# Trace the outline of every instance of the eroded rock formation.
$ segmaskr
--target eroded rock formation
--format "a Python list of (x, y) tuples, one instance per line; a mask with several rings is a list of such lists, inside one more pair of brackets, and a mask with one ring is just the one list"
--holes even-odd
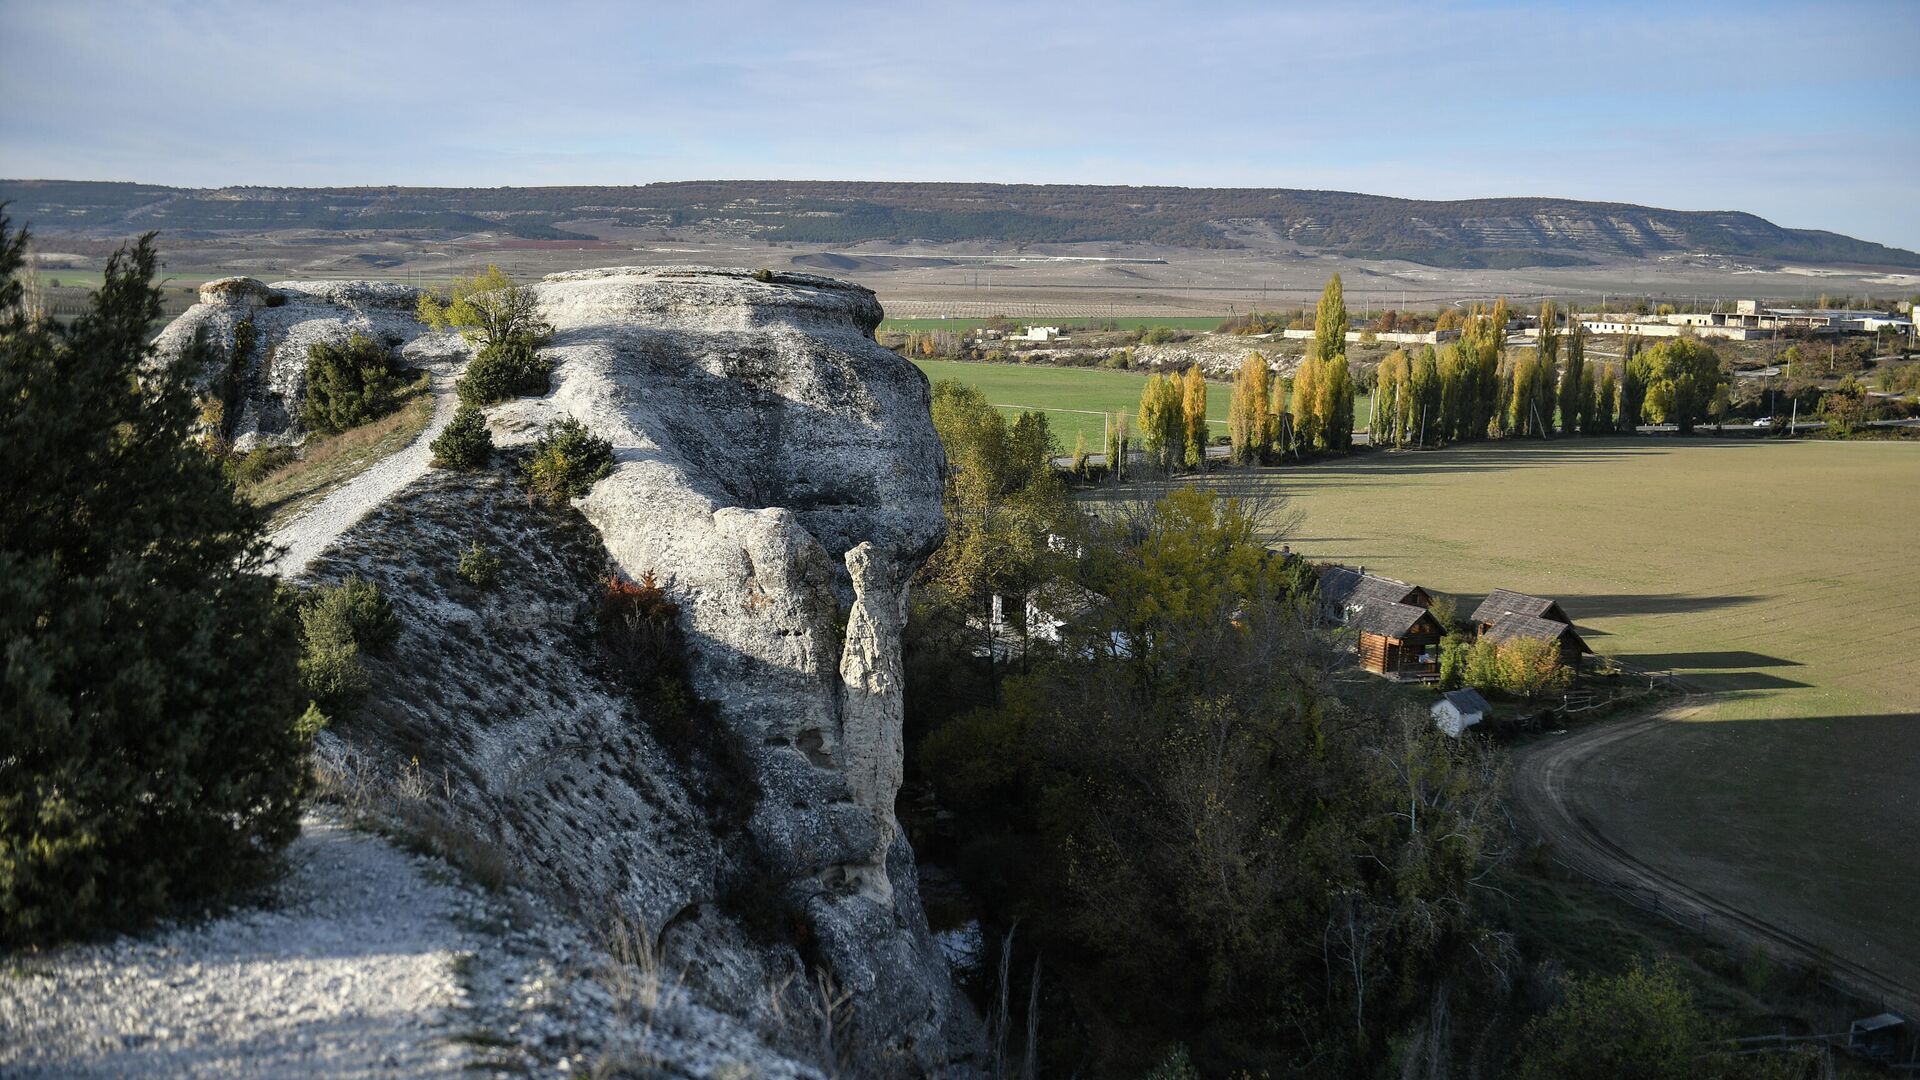
[[(900, 642), (910, 577), (941, 539), (944, 456), (931, 424), (925, 377), (871, 338), (882, 312), (870, 291), (816, 276), (677, 268), (600, 270), (551, 276), (535, 288), (556, 333), (547, 351), (558, 362), (550, 395), (496, 406), (490, 419), (502, 447), (533, 438), (550, 419), (569, 414), (614, 443), (617, 466), (570, 512), (529, 507), (509, 479), (429, 475), (354, 528), (313, 569), (316, 577), (371, 576), (391, 595), (405, 628), (394, 656), (373, 662), (374, 698), (360, 716), (339, 725), (329, 752), (372, 769), (416, 754), (468, 829), (583, 908), (612, 903), (655, 937), (663, 962), (713, 1007), (756, 1024), (773, 1008), (768, 988), (809, 984), (821, 970), (848, 993), (857, 1056), (887, 1074), (965, 1072), (978, 1030), (925, 927), (912, 860), (892, 810), (902, 773)], [(715, 703), (714, 719), (751, 776), (692, 770), (640, 721), (603, 665), (586, 614), (607, 559), (632, 580), (651, 573), (681, 608), (697, 693)], [(246, 306), (267, 344), (298, 345), (301, 332), (343, 333), (364, 316), (418, 350), (426, 337), (399, 301), (371, 305), (353, 285), (329, 285), (337, 299), (321, 301), (316, 287), (282, 282), (278, 307), (235, 285), (188, 316), (216, 326), (238, 321), (211, 309)], [(465, 588), (452, 571), (462, 548), (477, 540), (509, 556), (498, 589)], [(801, 916), (770, 935), (740, 896)], [(262, 317), (294, 307), (294, 322)], [(177, 344), (194, 322), (167, 331)]]

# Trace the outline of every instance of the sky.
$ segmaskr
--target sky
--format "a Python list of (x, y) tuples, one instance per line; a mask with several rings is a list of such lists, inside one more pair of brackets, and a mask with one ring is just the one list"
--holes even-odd
[(127, 180), (184, 186), (633, 184), (684, 179), (877, 179), (1325, 188), (1425, 199), (1536, 195), (1754, 212), (1785, 226), (1824, 229), (1920, 251), (1920, 0), (1565, 3), (1172, 3), (920, 2), (487, 3), (0, 0), (0, 177)]

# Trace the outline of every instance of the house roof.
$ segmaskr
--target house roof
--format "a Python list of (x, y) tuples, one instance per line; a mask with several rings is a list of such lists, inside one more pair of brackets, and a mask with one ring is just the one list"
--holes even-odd
[(1571, 621), (1553, 600), (1498, 588), (1486, 598), (1473, 612), (1472, 621), (1477, 624), (1489, 624), (1498, 622), (1503, 615), (1516, 615), (1547, 619), (1570, 625)]
[(1492, 622), (1491, 626), (1482, 634), (1483, 639), (1498, 643), (1518, 638), (1530, 638), (1558, 642), (1568, 639), (1583, 652), (1590, 651), (1584, 641), (1570, 624), (1549, 619), (1519, 614), (1504, 614)]
[(1441, 698), (1451, 704), (1462, 714), (1485, 714), (1490, 711), (1490, 705), (1476, 689), (1469, 687), (1444, 693)]
[(1339, 565), (1331, 565), (1320, 568), (1319, 578), (1320, 600), (1329, 607), (1351, 607), (1377, 601), (1405, 604), (1420, 591), (1418, 586)]
[(1404, 638), (1414, 630), (1423, 619), (1434, 623), (1433, 630), (1440, 629), (1426, 608), (1408, 604), (1376, 600), (1367, 602), (1350, 617), (1349, 625), (1363, 632), (1394, 638)]

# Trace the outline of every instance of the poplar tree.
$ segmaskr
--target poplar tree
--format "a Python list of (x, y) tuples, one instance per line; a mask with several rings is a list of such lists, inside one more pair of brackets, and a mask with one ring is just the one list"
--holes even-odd
[(1520, 352), (1514, 360), (1508, 410), (1508, 428), (1519, 437), (1529, 437), (1540, 433), (1537, 424), (1536, 388), (1540, 377), (1540, 364), (1538, 350)]
[(1602, 434), (1611, 434), (1615, 430), (1614, 411), (1617, 392), (1615, 375), (1611, 366), (1602, 365), (1596, 391), (1594, 405), (1595, 431)]
[(1186, 466), (1191, 469), (1205, 470), (1208, 435), (1207, 410), (1207, 388), (1201, 368), (1196, 364), (1187, 369), (1181, 389), (1181, 400)]
[(1567, 336), (1566, 363), (1560, 378), (1559, 395), (1560, 427), (1563, 435), (1572, 435), (1577, 430), (1584, 431), (1583, 415), (1590, 413), (1592, 390), (1592, 377), (1585, 371), (1584, 350), (1585, 329), (1575, 318)]
[(1440, 378), (1435, 350), (1426, 345), (1413, 365), (1410, 382), (1409, 429), (1419, 445), (1425, 446), (1433, 437), (1438, 423), (1441, 398)]
[(1255, 351), (1244, 359), (1236, 378), (1229, 406), (1229, 435), (1234, 463), (1245, 466), (1256, 463), (1264, 457), (1271, 434), (1269, 377), (1266, 359)]
[(1551, 433), (1557, 404), (1559, 355), (1558, 309), (1552, 300), (1543, 301), (1540, 317), (1540, 333), (1537, 360), (1538, 367), (1531, 385), (1532, 392), (1529, 403), (1531, 432), (1546, 435)]
[(1636, 433), (1640, 420), (1644, 389), (1634, 363), (1640, 342), (1637, 336), (1629, 335), (1624, 341), (1622, 369), (1616, 429), (1621, 432), (1631, 434)]
[(1395, 349), (1380, 365), (1376, 375), (1375, 406), (1375, 422), (1369, 438), (1377, 446), (1396, 442), (1399, 401), (1406, 363), (1405, 350)]
[(1156, 374), (1149, 378), (1143, 391), (1139, 413), (1142, 440), (1149, 457), (1160, 470), (1171, 471), (1184, 457), (1185, 430), (1181, 389), (1177, 378)]
[(1315, 357), (1309, 356), (1301, 365), (1293, 380), (1290, 411), (1293, 425), (1292, 441), (1296, 451), (1313, 450), (1319, 438), (1318, 400), (1320, 396), (1320, 365)]
[(1337, 356), (1344, 357), (1345, 335), (1350, 324), (1340, 274), (1332, 275), (1325, 286), (1316, 310), (1314, 349), (1312, 354), (1325, 361)]

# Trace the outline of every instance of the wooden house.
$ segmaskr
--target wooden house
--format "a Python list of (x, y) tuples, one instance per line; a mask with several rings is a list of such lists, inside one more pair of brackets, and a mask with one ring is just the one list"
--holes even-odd
[(1404, 603), (1377, 600), (1365, 603), (1351, 612), (1346, 624), (1356, 632), (1356, 647), (1362, 667), (1379, 674), (1399, 676), (1437, 675), (1440, 643), (1445, 634), (1444, 628), (1425, 607)]
[(1392, 579), (1366, 573), (1364, 569), (1333, 564), (1319, 567), (1319, 601), (1323, 617), (1333, 623), (1348, 623), (1355, 612), (1374, 601), (1428, 608), (1432, 602), (1432, 596), (1421, 587)]
[(1505, 616), (1514, 615), (1548, 620), (1571, 626), (1572, 621), (1555, 601), (1498, 588), (1473, 611), (1472, 620), (1480, 632), (1484, 633)]
[(1519, 614), (1504, 614), (1481, 630), (1480, 639), (1499, 643), (1522, 638), (1529, 638), (1553, 642), (1559, 646), (1561, 664), (1577, 667), (1589, 649), (1584, 641), (1570, 623), (1535, 616)]

